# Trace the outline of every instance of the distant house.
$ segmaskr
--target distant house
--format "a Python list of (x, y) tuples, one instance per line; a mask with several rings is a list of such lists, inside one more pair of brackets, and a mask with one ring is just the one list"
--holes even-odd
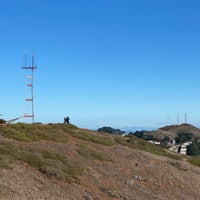
[(185, 145), (180, 145), (178, 148), (178, 152), (181, 154), (186, 155), (187, 153), (187, 146)]
[(186, 155), (187, 153), (187, 147), (193, 142), (186, 142), (182, 144), (178, 147), (178, 152), (181, 154)]
[(147, 141), (153, 144), (160, 145), (161, 143), (157, 141), (153, 141), (149, 140)]

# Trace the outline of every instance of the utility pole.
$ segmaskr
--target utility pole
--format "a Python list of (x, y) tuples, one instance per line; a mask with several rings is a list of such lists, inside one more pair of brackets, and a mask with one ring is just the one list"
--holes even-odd
[(35, 65), (34, 60), (34, 56), (32, 53), (32, 64), (29, 66), (27, 66), (27, 56), (25, 51), (25, 63), (23, 67), (22, 65), (22, 69), (25, 69), (28, 73), (28, 75), (26, 77), (26, 83), (27, 89), (29, 93), (25, 100), (28, 103), (26, 104), (31, 103), (31, 114), (25, 113), (24, 116), (26, 118), (32, 118), (32, 123), (34, 123), (34, 116), (35, 118), (34, 113), (34, 88), (33, 84), (34, 78), (34, 71), (37, 67)]

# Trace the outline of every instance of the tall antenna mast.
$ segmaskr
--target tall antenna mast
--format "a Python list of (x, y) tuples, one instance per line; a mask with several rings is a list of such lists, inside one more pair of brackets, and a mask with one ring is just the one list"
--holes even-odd
[(187, 114), (185, 114), (185, 125), (187, 122)]
[(29, 89), (29, 95), (31, 96), (26, 97), (25, 101), (28, 103), (31, 103), (31, 114), (25, 113), (24, 116), (26, 118), (32, 118), (32, 122), (34, 123), (34, 94), (33, 86), (34, 76), (34, 71), (37, 67), (34, 64), (34, 54), (32, 54), (32, 62), (31, 66), (27, 66), (26, 59), (27, 61), (27, 55), (25, 51), (25, 65), (21, 67), (23, 68), (21, 69), (25, 69), (28, 73), (28, 75), (26, 77), (27, 81), (26, 79), (26, 84), (28, 91)]
[(179, 125), (179, 114), (177, 114), (177, 125)]

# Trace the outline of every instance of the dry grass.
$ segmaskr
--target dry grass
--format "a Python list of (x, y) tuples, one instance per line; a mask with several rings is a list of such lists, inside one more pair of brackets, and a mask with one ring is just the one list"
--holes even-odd
[(101, 135), (103, 136), (100, 136), (96, 134), (90, 132), (84, 131), (78, 131), (74, 132), (71, 132), (70, 134), (71, 136), (85, 141), (89, 141), (95, 143), (108, 146), (112, 146), (116, 144), (116, 142), (114, 140), (107, 136), (108, 137)]
[(66, 127), (59, 125), (54, 125), (50, 126), (33, 124), (28, 124), (18, 123), (16, 124), (12, 124), (4, 126), (0, 126), (0, 134), (5, 137), (7, 138), (14, 139), (20, 141), (27, 142), (31, 142), (43, 140), (47, 140), (64, 143), (68, 142), (69, 139), (67, 134), (66, 133), (67, 130), (71, 130), (71, 127), (68, 127), (66, 124)]
[(58, 153), (46, 148), (41, 147), (33, 148), (35, 147), (25, 146), (21, 147), (20, 144), (16, 144), (5, 142), (1, 142), (0, 147), (0, 154), (1, 156), (0, 167), (12, 167), (12, 163), (17, 160), (19, 160), (23, 161), (27, 163), (31, 166), (34, 167), (50, 178), (54, 178), (63, 181), (70, 182), (79, 182), (79, 176), (81, 176), (84, 170), (84, 169), (83, 165), (79, 162), (68, 158)]
[(80, 145), (76, 145), (79, 147), (77, 151), (80, 155), (87, 159), (98, 160), (103, 161), (114, 162), (114, 161), (109, 155), (105, 155), (105, 154), (92, 148), (87, 145), (82, 144), (78, 144)]
[(200, 167), (200, 156), (191, 156), (193, 157), (188, 157), (187, 161), (188, 159), (188, 163), (189, 162), (192, 164), (197, 166)]
[[(6, 143), (3, 139), (0, 143), (0, 168), (10, 168), (17, 159), (27, 163), (31, 166), (34, 167), (50, 178), (56, 179), (68, 182), (79, 182), (80, 177), (84, 171), (83, 165), (77, 160), (73, 160), (66, 157), (66, 153), (62, 151), (63, 147), (59, 146), (59, 143), (68, 143), (70, 136), (86, 141), (107, 146), (112, 146), (116, 144), (124, 145), (134, 149), (145, 151), (154, 154), (171, 158), (179, 161), (182, 157), (179, 155), (171, 154), (161, 147), (150, 143), (134, 136), (122, 137), (117, 136), (115, 137), (110, 137), (106, 135), (96, 134), (95, 132), (79, 129), (75, 126), (68, 124), (49, 124), (51, 125), (25, 124), (19, 123), (4, 126), (0, 125), (0, 133), (4, 138), (15, 139)], [(77, 152), (86, 159), (113, 162), (115, 161), (108, 155), (99, 151), (86, 144), (79, 144), (77, 147)], [(39, 146), (29, 145), (30, 142), (40, 141), (41, 140), (53, 141), (58, 143), (54, 147), (50, 148)], [(189, 162), (200, 167), (200, 157), (187, 157), (188, 162)], [(173, 163), (172, 165), (180, 169), (179, 163)], [(15, 142), (16, 139), (19, 142)], [(56, 149), (58, 145), (58, 149)]]
[(167, 152), (165, 149), (160, 146), (155, 145), (150, 143), (147, 141), (143, 139), (141, 139), (132, 135), (125, 138), (119, 137), (117, 137), (115, 138), (116, 142), (123, 145), (128, 146), (131, 148), (140, 150), (144, 151), (161, 156), (163, 156), (178, 160), (182, 158), (180, 157), (182, 156), (173, 154)]

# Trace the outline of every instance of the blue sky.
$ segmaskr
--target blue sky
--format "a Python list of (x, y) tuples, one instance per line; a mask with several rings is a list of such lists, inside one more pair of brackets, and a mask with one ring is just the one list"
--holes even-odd
[(0, 112), (6, 120), (23, 115), (25, 110), (26, 85), (25, 73), (22, 69), (24, 52), (26, 49), (30, 58), (33, 50), (38, 68), (35, 72), (35, 120), (45, 123), (52, 122), (62, 122), (64, 116), (70, 116), (71, 122), (79, 126), (93, 128), (107, 125), (115, 127), (132, 126), (157, 127), (176, 122), (176, 117), (178, 113), (182, 123), (184, 119), (184, 113), (188, 113), (188, 122), (200, 126), (200, 81), (199, 77), (200, 71), (200, 2), (196, 0), (170, 0), (166, 1), (154, 0), (61, 0), (54, 1), (48, 0), (20, 0), (16, 1), (2, 0), (0, 4), (1, 33), (0, 31), (1, 101)]

